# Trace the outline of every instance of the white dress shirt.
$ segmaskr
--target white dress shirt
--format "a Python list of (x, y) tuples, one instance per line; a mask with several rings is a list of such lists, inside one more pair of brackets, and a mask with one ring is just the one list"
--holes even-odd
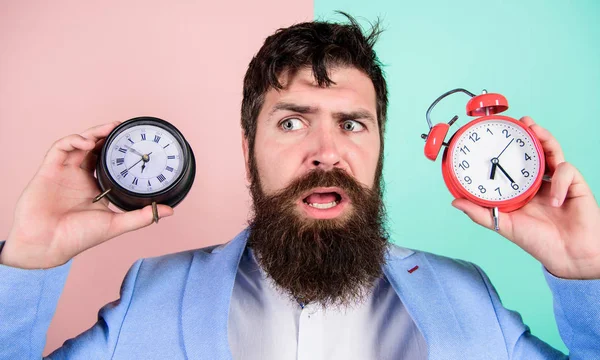
[(364, 302), (349, 308), (323, 310), (314, 304), (308, 304), (302, 308), (299, 303), (291, 299), (280, 291), (257, 263), (251, 248), (246, 247), (239, 266), (234, 286), (230, 307), (228, 333), (230, 347), (234, 360), (323, 360), (338, 359), (342, 360), (393, 359), (425, 360), (427, 356), (427, 348), (425, 340), (395, 292), (385, 278), (378, 279), (373, 290)]

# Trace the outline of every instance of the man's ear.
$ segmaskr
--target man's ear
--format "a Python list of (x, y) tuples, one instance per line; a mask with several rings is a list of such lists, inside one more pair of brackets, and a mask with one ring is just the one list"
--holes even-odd
[(242, 132), (242, 148), (244, 157), (246, 174), (246, 178), (249, 183), (251, 180), (250, 170), (249, 159), (249, 147), (247, 138), (245, 135), (243, 129)]

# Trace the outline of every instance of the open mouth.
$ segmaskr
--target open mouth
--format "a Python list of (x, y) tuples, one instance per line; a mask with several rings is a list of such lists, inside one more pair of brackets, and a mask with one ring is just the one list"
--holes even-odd
[(303, 199), (304, 203), (312, 207), (320, 209), (327, 209), (331, 208), (335, 206), (341, 202), (342, 198), (340, 194), (336, 192), (327, 192), (325, 193), (313, 193)]
[(301, 197), (302, 201), (301, 202), (308, 215), (317, 218), (332, 218), (338, 216), (349, 201), (348, 197), (344, 191), (338, 188), (316, 188), (318, 189), (313, 189), (309, 192), (302, 195)]

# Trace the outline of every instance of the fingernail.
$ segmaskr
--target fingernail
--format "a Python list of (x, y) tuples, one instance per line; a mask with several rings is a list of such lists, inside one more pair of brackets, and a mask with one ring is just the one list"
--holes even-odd
[(557, 198), (553, 198), (552, 202), (552, 206), (557, 207), (559, 207), (559, 199)]

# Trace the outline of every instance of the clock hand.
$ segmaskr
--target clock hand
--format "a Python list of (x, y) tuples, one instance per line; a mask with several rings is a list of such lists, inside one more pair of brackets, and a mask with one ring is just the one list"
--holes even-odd
[(128, 146), (127, 146), (129, 150), (136, 154), (140, 156), (143, 156), (143, 154), (142, 154), (133, 148)]
[[(148, 153), (150, 154), (144, 155), (143, 156), (143, 157), (135, 163), (128, 168), (126, 169), (129, 170), (136, 165), (141, 161), (144, 161), (144, 163), (148, 161), (149, 161), (149, 156), (152, 152)], [(147, 156), (148, 160), (145, 160), (145, 156), (146, 158)]]
[(510, 184), (515, 183), (514, 181), (502, 167), (498, 162), (497, 166), (504, 174), (509, 180), (512, 183)]
[(141, 169), (141, 172), (142, 174), (145, 168), (145, 163), (149, 161), (150, 160), (149, 155), (153, 152), (151, 152), (145, 155), (143, 155), (142, 159), (144, 162)]
[(493, 180), (495, 176), (495, 172), (496, 170), (497, 164), (493, 164), (491, 169), (490, 178), (491, 179)]
[(490, 175), (490, 179), (494, 180), (495, 176), (496, 167), (499, 167), (504, 174), (508, 177), (512, 184), (514, 182), (506, 172), (500, 165), (499, 162), (499, 158), (510, 145), (514, 140), (514, 137), (505, 147), (500, 153), (497, 157), (491, 159), (492, 165), (493, 163)]
[(497, 167), (499, 162), (497, 158), (492, 158), (491, 161), (493, 165), (492, 166), (490, 175), (490, 179), (494, 180), (493, 179), (495, 178), (495, 174), (496, 168)]
[(514, 140), (514, 137), (506, 146), (502, 151), (496, 158), (498, 159), (502, 154)]
[(142, 158), (128, 168), (126, 169), (129, 170), (141, 161), (144, 159)]

